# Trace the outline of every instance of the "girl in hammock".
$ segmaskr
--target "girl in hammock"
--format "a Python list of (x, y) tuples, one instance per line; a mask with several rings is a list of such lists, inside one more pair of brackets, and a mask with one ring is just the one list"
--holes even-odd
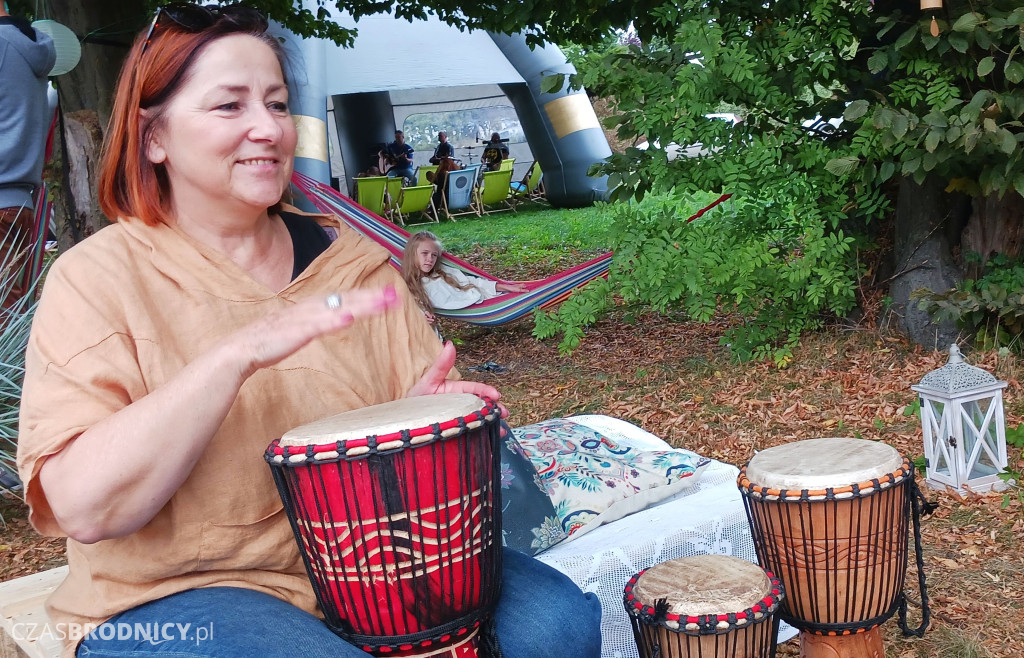
[(410, 236), (404, 251), (402, 261), (402, 272), (404, 280), (430, 322), (435, 323), (434, 310), (450, 310), (464, 308), (506, 292), (524, 292), (528, 289), (520, 284), (503, 283), (468, 275), (460, 270), (440, 264), (442, 249), (439, 239), (428, 231), (420, 231)]

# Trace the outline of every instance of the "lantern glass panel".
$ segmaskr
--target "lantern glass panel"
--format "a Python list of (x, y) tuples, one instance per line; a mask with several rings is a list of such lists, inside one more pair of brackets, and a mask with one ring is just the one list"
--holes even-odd
[(945, 406), (944, 402), (933, 400), (925, 400), (925, 404), (929, 406), (931, 411), (932, 433), (934, 450), (929, 465), (931, 471), (935, 474), (955, 479), (955, 466), (951, 466), (951, 458), (954, 448), (945, 440), (950, 434), (947, 420), (944, 416)]
[(990, 412), (995, 402), (992, 398), (968, 402), (963, 407), (963, 413), (961, 418), (965, 455), (966, 478), (971, 479), (997, 474), (1002, 470), (996, 463), (997, 445), (997, 429), (995, 420)]

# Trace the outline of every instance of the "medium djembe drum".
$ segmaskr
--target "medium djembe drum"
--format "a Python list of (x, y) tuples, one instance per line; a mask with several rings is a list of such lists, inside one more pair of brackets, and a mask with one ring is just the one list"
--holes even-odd
[(758, 452), (741, 470), (738, 481), (754, 535), (759, 562), (780, 577), (788, 594), (779, 615), (801, 631), (801, 653), (806, 658), (884, 658), (884, 651), (878, 626), (894, 614), (903, 601), (903, 587), (907, 568), (909, 524), (914, 473), (912, 463), (887, 444), (858, 439), (828, 438), (799, 441)]
[(292, 430), (270, 445), (266, 454), (327, 625), (339, 636), (377, 656), (483, 656), (488, 642), (480, 642), (480, 629), (487, 629), (501, 590), (500, 469), (498, 451), (500, 413), (496, 404), (464, 393), (409, 398), (345, 413)]
[(779, 580), (753, 563), (734, 557), (717, 555), (704, 555), (680, 558), (657, 564), (630, 579), (625, 587), (624, 602), (641, 658), (774, 658), (778, 628), (775, 612), (785, 594)]

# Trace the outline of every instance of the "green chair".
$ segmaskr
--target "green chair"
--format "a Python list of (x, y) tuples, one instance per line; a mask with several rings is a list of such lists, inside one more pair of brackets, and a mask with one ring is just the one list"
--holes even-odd
[(384, 206), (385, 195), (389, 179), (387, 176), (377, 176), (375, 177), (361, 177), (356, 179), (356, 190), (358, 203), (368, 210), (379, 216), (383, 216), (385, 211)]
[(429, 172), (436, 172), (438, 165), (424, 165), (417, 168), (416, 175), (416, 187), (431, 184), (426, 175)]
[(512, 170), (516, 158), (506, 158), (501, 161), (499, 167), (499, 171), (508, 170)]
[[(508, 201), (510, 190), (510, 184), (512, 173), (511, 169), (486, 172), (482, 173), (482, 183), (476, 194), (476, 202), (477, 208), (480, 213), (498, 212), (508, 210), (515, 210), (514, 206)], [(496, 205), (500, 207), (488, 209), (488, 207)]]
[(527, 201), (541, 201), (544, 197), (544, 193), (542, 179), (542, 172), (539, 162), (535, 161), (527, 172), (522, 181), (511, 183), (510, 197), (514, 205)]
[(425, 216), (428, 222), (439, 222), (437, 211), (433, 203), (434, 185), (429, 183), (428, 184), (402, 188), (396, 209), (398, 221), (403, 224), (407, 223), (405, 219), (415, 213), (419, 213)]
[(393, 219), (398, 205), (403, 185), (404, 179), (400, 177), (389, 177), (386, 184), (386, 188), (384, 196), (384, 210), (389, 219)]

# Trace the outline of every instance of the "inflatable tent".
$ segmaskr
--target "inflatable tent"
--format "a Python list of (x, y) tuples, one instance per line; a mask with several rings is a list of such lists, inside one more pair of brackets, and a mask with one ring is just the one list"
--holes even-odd
[(342, 16), (338, 22), (356, 27), (359, 33), (352, 48), (343, 48), (323, 39), (304, 39), (280, 28), (278, 34), (288, 54), (292, 107), (300, 133), (295, 169), (324, 183), (333, 183), (344, 192), (352, 192), (352, 179), (370, 164), (370, 157), (382, 143), (393, 141), (396, 128), (406, 130), (406, 141), (416, 148), (414, 165), (423, 165), (432, 154), (438, 128), (446, 130), (459, 158), (466, 164), (479, 160), (482, 143), (495, 131), (507, 139), (511, 157), (516, 159), (515, 178), (522, 178), (533, 159), (538, 161), (543, 171), (548, 198), (557, 207), (580, 207), (607, 196), (606, 179), (587, 177), (588, 167), (612, 154), (587, 96), (582, 90), (542, 93), (539, 86), (544, 75), (575, 72), (556, 45), (529, 49), (523, 35), (502, 35), (479, 31), (460, 31), (432, 16), (414, 23), (385, 14), (365, 17), (357, 22)]

